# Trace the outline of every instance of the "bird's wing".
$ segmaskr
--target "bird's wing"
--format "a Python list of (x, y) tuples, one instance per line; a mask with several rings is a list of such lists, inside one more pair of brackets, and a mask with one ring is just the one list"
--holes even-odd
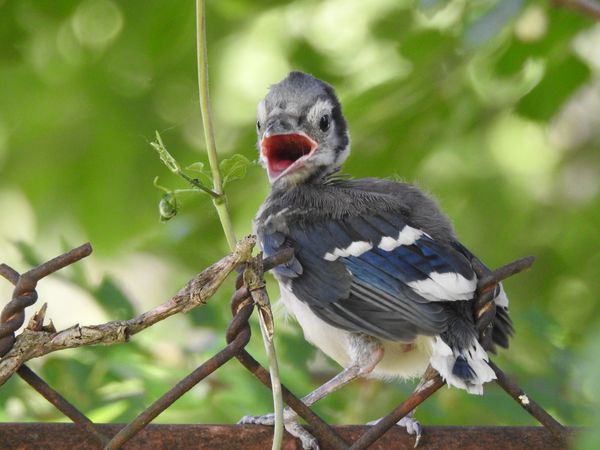
[[(486, 350), (496, 353), (495, 344), (504, 348), (508, 348), (509, 344), (509, 338), (514, 335), (514, 330), (512, 321), (509, 315), (509, 301), (501, 282), (495, 288), (493, 300), (496, 305), (496, 313), (492, 323), (493, 326), (492, 333), (486, 335), (489, 340), (481, 342)], [(469, 260), (477, 259), (478, 263), (487, 268), (471, 251), (461, 244), (457, 243), (455, 247), (459, 251)]]
[(292, 246), (295, 250), (295, 260), (276, 270), (278, 277), (291, 288), (294, 295), (309, 306), (320, 318), (333, 325), (347, 330), (367, 333), (384, 339), (410, 341), (418, 334), (433, 335), (446, 331), (449, 314), (444, 302), (472, 300), (476, 286), (476, 277), (467, 258), (449, 244), (434, 240), (422, 230), (406, 225), (400, 215), (389, 212), (380, 213), (350, 217), (340, 220), (325, 221), (311, 226), (295, 226), (290, 223), (287, 234), (276, 232), (263, 236), (263, 246), (267, 254), (284, 246)]

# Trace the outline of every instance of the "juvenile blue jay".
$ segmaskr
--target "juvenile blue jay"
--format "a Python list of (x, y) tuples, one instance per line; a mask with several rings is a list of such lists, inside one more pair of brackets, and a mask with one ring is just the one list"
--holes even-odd
[[(346, 179), (335, 175), (350, 152), (350, 140), (340, 104), (331, 86), (305, 73), (292, 72), (285, 79), (271, 87), (266, 97), (258, 106), (257, 135), (261, 162), (267, 170), (272, 189), (255, 218), (255, 231), (266, 256), (286, 247), (294, 248), (295, 258), (274, 270), (285, 308), (299, 321), (306, 339), (345, 368), (341, 373), (303, 399), (309, 405), (357, 377), (410, 378), (423, 374), (429, 363), (449, 384), (475, 394), (483, 394), (482, 385), (495, 378), (486, 351), (479, 342), (472, 311), (477, 278), (471, 264), (473, 256), (458, 240), (448, 219), (433, 200), (413, 185), (382, 179)], [(489, 350), (494, 350), (494, 343), (506, 348), (513, 331), (508, 312), (508, 299), (500, 285), (494, 299), (497, 308)], [(316, 448), (317, 444), (292, 421), (293, 412), (286, 413), (286, 428), (301, 438), (305, 448)], [(410, 416), (399, 422), (412, 434), (420, 435), (420, 425)], [(272, 424), (272, 416), (242, 418), (243, 423)]]

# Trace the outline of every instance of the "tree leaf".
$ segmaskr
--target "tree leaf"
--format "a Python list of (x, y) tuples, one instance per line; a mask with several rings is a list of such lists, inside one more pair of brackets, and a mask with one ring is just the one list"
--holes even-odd
[(589, 79), (591, 72), (588, 66), (573, 54), (568, 54), (561, 60), (554, 60), (553, 65), (549, 67), (542, 81), (524, 97), (523, 97), (518, 105), (517, 111), (524, 116), (537, 120), (549, 120), (578, 88)]
[(223, 175), (223, 183), (224, 185), (231, 181), (243, 178), (246, 174), (247, 168), (251, 163), (246, 157), (240, 154), (234, 154), (233, 156), (227, 159), (223, 160), (220, 164), (220, 169)]
[(204, 186), (209, 187), (212, 185), (212, 177), (210, 173), (205, 169), (205, 165), (202, 161), (198, 161), (193, 163), (186, 167), (186, 169), (195, 173), (195, 176)]
[(186, 171), (187, 170), (200, 173), (205, 173), (204, 169), (205, 165), (203, 162), (199, 161), (198, 161), (196, 162), (195, 162), (186, 167)]
[(112, 319), (128, 319), (134, 316), (134, 310), (131, 302), (127, 296), (109, 275), (105, 275), (100, 284), (95, 290), (94, 294), (98, 301), (100, 306), (107, 312)]
[(22, 240), (12, 242), (17, 249), (21, 255), (26, 264), (32, 267), (36, 267), (44, 262), (43, 258), (39, 254), (34, 246)]
[[(68, 280), (85, 289), (89, 292), (90, 290), (90, 283), (87, 276), (84, 266), (81, 262), (78, 262), (70, 265), (69, 268), (71, 275)], [(67, 252), (76, 247), (64, 236), (60, 237), (62, 251)], [(62, 275), (65, 275), (65, 272), (62, 272)]]

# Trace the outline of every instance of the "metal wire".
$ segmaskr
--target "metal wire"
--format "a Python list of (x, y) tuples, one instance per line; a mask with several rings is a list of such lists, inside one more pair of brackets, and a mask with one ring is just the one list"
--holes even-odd
[[(168, 449), (187, 450), (263, 450), (271, 448), (272, 436), (272, 429), (268, 426), (217, 424), (149, 424), (137, 437), (126, 444), (124, 448), (129, 450)], [(542, 427), (520, 426), (464, 426), (460, 427), (444, 426), (428, 426), (417, 450), (492, 450), (496, 449), (509, 450), (564, 450), (568, 448)], [(44, 448), (59, 449), (93, 450), (98, 449), (71, 423), (0, 423), (0, 449), (40, 449)], [(394, 427), (369, 447), (369, 450), (414, 450), (414, 437), (408, 435), (403, 427)], [(355, 442), (370, 427), (365, 425), (340, 425), (333, 428), (349, 442)], [(283, 443), (283, 450), (303, 450), (300, 441), (286, 433)], [(97, 426), (105, 435), (113, 435), (121, 429), (124, 424), (101, 424)], [(331, 450), (327, 445), (321, 445), (321, 450)]]
[[(251, 337), (249, 320), (255, 306), (240, 274), (236, 281), (236, 291), (233, 296), (231, 305), (233, 317), (226, 332), (227, 345), (183, 379), (108, 440), (88, 418), (24, 365), (16, 372), (59, 410), (74, 421), (80, 428), (108, 449), (117, 449), (133, 438), (155, 418), (198, 383), (217, 370), (228, 361), (235, 358), (267, 388), (271, 386), (269, 372), (254, 359), (245, 349)], [(349, 446), (336, 430), (317, 415), (282, 384), (283, 397), (288, 406), (309, 423), (311, 431), (327, 449), (366, 449), (383, 436), (389, 428), (437, 391), (444, 383), (439, 374), (429, 367), (426, 377), (411, 396), (375, 425), (370, 427)], [(0, 274), (15, 285), (12, 298), (0, 315), (0, 357), (10, 351), (15, 339), (14, 332), (24, 323), (24, 309), (37, 301), (35, 287), (41, 278), (79, 260), (91, 253), (91, 246), (86, 244), (45, 263), (21, 275), (6, 264), (0, 265)], [(475, 258), (472, 262), (479, 279), (476, 300), (474, 304), (474, 319), (483, 339), (494, 317), (496, 307), (492, 301), (495, 288), (500, 281), (531, 266), (534, 258), (528, 257), (514, 262), (494, 271), (490, 271)], [(527, 395), (494, 364), (489, 362), (497, 377), (496, 382), (527, 411), (563, 442), (567, 439), (568, 431)], [(265, 272), (293, 258), (293, 250), (287, 249), (261, 261)], [(43, 314), (39, 325), (43, 323)]]
[(237, 312), (229, 327), (236, 336), (225, 348), (208, 360), (179, 382), (169, 391), (156, 401), (116, 434), (106, 446), (106, 450), (120, 448), (123, 444), (133, 437), (149, 423), (194, 386), (234, 357), (250, 340), (250, 330), (248, 321), (253, 309), (253, 304), (247, 304)]
[(13, 269), (5, 264), (0, 264), (0, 274), (9, 281), (15, 285), (12, 298), (3, 309), (0, 315), (0, 357), (5, 355), (12, 347), (15, 337), (14, 332), (20, 328), (24, 321), (25, 314), (24, 313), (25, 308), (32, 305), (36, 302), (38, 296), (35, 290), (37, 282), (46, 276), (67, 266), (91, 254), (92, 250), (91, 244), (87, 243), (55, 258), (52, 259), (21, 275)]
[(82, 429), (94, 438), (95, 440), (104, 445), (108, 442), (108, 438), (103, 433), (98, 430), (96, 426), (92, 421), (61, 395), (51, 387), (41, 378), (36, 374), (27, 366), (23, 364), (18, 371), (18, 375), (60, 411), (69, 418)]
[[(312, 427), (312, 432), (322, 443), (326, 443), (330, 448), (339, 449), (346, 449), (348, 445), (331, 427), (282, 384), (282, 392), (284, 400), (298, 415), (306, 420)], [(238, 361), (245, 367), (262, 383), (269, 389), (271, 389), (271, 379), (268, 371), (263, 367), (244, 349), (236, 354)], [(250, 295), (247, 289), (241, 285), (241, 274), (236, 282), (236, 286), (240, 286), (234, 294), (232, 298), (232, 312), (234, 315), (239, 305), (249, 300)], [(234, 337), (228, 330), (227, 338), (228, 342)]]
[[(14, 332), (23, 324), (25, 316), (24, 312), (25, 308), (34, 304), (38, 297), (35, 287), (40, 279), (91, 254), (92, 250), (91, 245), (87, 243), (45, 263), (21, 275), (16, 270), (5, 264), (0, 264), (0, 274), (15, 285), (11, 301), (4, 307), (0, 316), (0, 357), (5, 355), (11, 348), (14, 342)], [(103, 444), (109, 440), (97, 430), (92, 421), (36, 374), (27, 365), (23, 365), (18, 369), (17, 374), (60, 411), (94, 438)]]

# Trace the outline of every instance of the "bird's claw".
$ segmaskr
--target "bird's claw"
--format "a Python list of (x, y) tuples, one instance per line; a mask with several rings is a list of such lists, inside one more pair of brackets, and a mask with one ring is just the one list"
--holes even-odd
[(320, 450), (318, 440), (297, 422), (295, 421), (285, 422), (285, 427), (286, 431), (301, 441), (304, 450)]
[[(415, 435), (415, 442), (414, 447), (416, 448), (420, 441), (422, 434), (422, 428), (420, 424), (412, 415), (408, 415), (399, 420), (396, 425), (404, 427), (409, 435)], [(366, 423), (368, 425), (376, 425), (381, 419)]]
[[(286, 411), (284, 413), (284, 426), (287, 432), (301, 441), (302, 447), (305, 450), (320, 450), (318, 440), (313, 436), (296, 421), (294, 415), (289, 413), (285, 415)], [(261, 416), (244, 416), (239, 420), (238, 424), (254, 424), (259, 425), (274, 426), (275, 420), (274, 414), (273, 413)]]
[(274, 418), (274, 414), (270, 413), (272, 414), (268, 414), (261, 416), (243, 416), (238, 422), (238, 424), (250, 424), (259, 425), (274, 426), (275, 419)]
[(411, 416), (406, 416), (396, 423), (406, 428), (408, 434), (415, 435), (415, 443), (414, 447), (416, 448), (418, 445), (422, 435), (422, 428), (419, 422)]

